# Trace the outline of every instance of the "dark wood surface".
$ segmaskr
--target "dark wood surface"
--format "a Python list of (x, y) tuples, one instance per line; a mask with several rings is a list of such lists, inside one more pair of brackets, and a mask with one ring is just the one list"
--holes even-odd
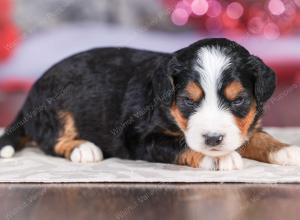
[(111, 220), (109, 219), (122, 220), (130, 219), (137, 220), (159, 219), (186, 220), (212, 220), (220, 219), (225, 220), (258, 220), (262, 219), (267, 220), (300, 220), (300, 185), (292, 184), (286, 184), (282, 185), (272, 184), (263, 185), (255, 184), (157, 184), (0, 184), (0, 196), (1, 200), (0, 211), (0, 219), (12, 220), (16, 219), (19, 220), (35, 219), (33, 220), (84, 219), (88, 220), (96, 219)]

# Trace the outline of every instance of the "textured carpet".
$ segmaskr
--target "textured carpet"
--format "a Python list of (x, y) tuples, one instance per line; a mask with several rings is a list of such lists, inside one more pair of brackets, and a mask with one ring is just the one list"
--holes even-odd
[[(47, 183), (68, 182), (236, 182), (259, 183), (292, 183), (296, 182), (300, 183), (300, 167), (296, 167), (292, 166), (288, 167), (263, 163), (245, 159), (244, 162), (244, 169), (237, 171), (209, 171), (181, 166), (156, 163), (151, 163), (140, 161), (134, 161), (122, 160), (114, 158), (105, 160), (101, 162), (93, 164), (77, 164), (61, 158), (47, 156), (37, 149), (33, 148), (29, 148), (17, 153), (13, 158), (7, 159), (0, 159), (0, 182), (43, 182)], [(300, 128), (287, 128), (283, 129), (273, 128), (266, 129), (275, 136), (288, 143), (300, 145)]]

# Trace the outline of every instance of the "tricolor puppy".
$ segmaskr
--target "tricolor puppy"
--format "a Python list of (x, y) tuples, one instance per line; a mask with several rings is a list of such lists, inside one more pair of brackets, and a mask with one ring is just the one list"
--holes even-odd
[(242, 157), (283, 165), (300, 165), (300, 148), (281, 143), (262, 131), (259, 121), (263, 113), (263, 105), (271, 96), (275, 88), (275, 74), (261, 59), (250, 54), (246, 49), (234, 42), (224, 39), (205, 39), (171, 54), (124, 48), (104, 48), (92, 50), (75, 55), (62, 61), (51, 68), (36, 82), (15, 121), (7, 128), (5, 134), (0, 138), (1, 157), (11, 157), (15, 150), (21, 149), (27, 142), (34, 142), (48, 154), (65, 157), (75, 162), (97, 162), (109, 157), (116, 157), (128, 159), (178, 164), (213, 170), (229, 170), (242, 168)]

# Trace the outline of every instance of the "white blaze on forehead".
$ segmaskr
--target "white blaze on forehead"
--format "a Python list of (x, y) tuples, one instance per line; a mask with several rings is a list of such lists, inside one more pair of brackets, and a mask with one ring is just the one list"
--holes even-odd
[(226, 56), (222, 50), (218, 47), (206, 47), (199, 50), (196, 63), (194, 67), (199, 74), (201, 81), (201, 85), (205, 93), (205, 97), (204, 101), (198, 111), (202, 110), (203, 111), (207, 110), (209, 114), (209, 112), (217, 114), (220, 110), (218, 106), (219, 101), (218, 94), (218, 88), (219, 82), (221, 78), (222, 73), (230, 64), (230, 57)]
[(204, 47), (199, 50), (197, 54), (197, 58), (195, 66), (195, 70), (200, 74), (200, 77), (203, 82), (202, 85), (207, 91), (207, 92), (211, 91), (212, 92), (208, 95), (211, 95), (211, 93), (215, 94), (219, 80), (223, 71), (230, 65), (230, 57), (226, 56), (220, 47)]
[(226, 55), (220, 47), (204, 47), (199, 50), (197, 54), (197, 59), (193, 68), (199, 73), (201, 81), (201, 85), (205, 95), (203, 100), (200, 106), (193, 115), (189, 118), (187, 131), (185, 133), (188, 145), (194, 150), (204, 152), (205, 142), (203, 135), (211, 132), (214, 133), (219, 133), (225, 136), (221, 146), (226, 150), (230, 151), (235, 149), (241, 145), (241, 137), (239, 128), (236, 126), (234, 118), (230, 111), (219, 107), (218, 87), (223, 71), (230, 66), (230, 57)]

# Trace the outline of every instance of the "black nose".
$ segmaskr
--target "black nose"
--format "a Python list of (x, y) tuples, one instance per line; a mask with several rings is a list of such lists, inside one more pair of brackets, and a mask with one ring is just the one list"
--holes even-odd
[(221, 144), (222, 140), (223, 142), (224, 135), (216, 133), (207, 133), (209, 134), (204, 134), (203, 136), (205, 139), (205, 144), (209, 146), (216, 146), (220, 144)]

